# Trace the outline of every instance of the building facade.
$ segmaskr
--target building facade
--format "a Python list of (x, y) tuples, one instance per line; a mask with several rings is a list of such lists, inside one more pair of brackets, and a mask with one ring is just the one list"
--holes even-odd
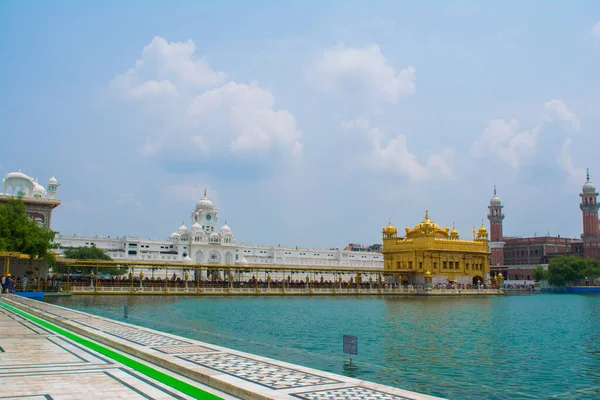
[(383, 256), (380, 252), (366, 251), (359, 246), (349, 250), (331, 249), (318, 249), (295, 247), (238, 244), (232, 230), (226, 223), (219, 228), (219, 213), (205, 192), (203, 198), (199, 200), (190, 215), (190, 226), (182, 223), (176, 231), (171, 234), (167, 240), (147, 240), (137, 236), (128, 236), (117, 238), (70, 236), (57, 235), (55, 241), (59, 246), (59, 251), (74, 247), (95, 246), (106, 251), (111, 258), (118, 261), (147, 261), (175, 263), (188, 263), (226, 265), (261, 265), (315, 267), (335, 267), (362, 268), (378, 270), (383, 269)]
[(408, 285), (421, 285), (425, 283), (425, 276), (431, 274), (433, 285), (439, 284), (456, 283), (466, 285), (489, 282), (490, 274), (489, 260), (490, 256), (487, 229), (482, 225), (472, 240), (461, 239), (456, 229), (442, 228), (430, 220), (428, 212), (426, 212), (425, 219), (411, 229), (407, 225), (404, 237), (398, 237), (398, 230), (389, 223), (382, 231), (383, 241), (384, 271), (396, 277), (396, 282)]
[(589, 170), (585, 182), (579, 195), (581, 199), (580, 206), (582, 213), (582, 233), (581, 238), (566, 238), (559, 236), (523, 237), (507, 237), (503, 236), (504, 207), (494, 188), (494, 194), (490, 201), (488, 218), (490, 222), (491, 274), (495, 275), (501, 272), (506, 278), (506, 282), (529, 283), (533, 282), (533, 269), (539, 265), (546, 266), (553, 257), (565, 255), (575, 255), (590, 258), (600, 259), (600, 222), (598, 218), (598, 211), (600, 207), (597, 201), (599, 194), (590, 179)]
[(2, 181), (2, 193), (0, 193), (0, 202), (4, 202), (14, 198), (20, 197), (25, 205), (28, 216), (39, 224), (49, 229), (51, 228), (52, 216), (53, 210), (62, 203), (55, 198), (59, 187), (57, 180), (53, 177), (49, 179), (47, 189), (38, 183), (37, 179), (32, 178), (20, 171), (6, 174)]

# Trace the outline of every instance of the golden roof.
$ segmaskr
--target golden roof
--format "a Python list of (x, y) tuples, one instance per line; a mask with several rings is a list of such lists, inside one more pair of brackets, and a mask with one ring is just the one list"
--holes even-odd
[(396, 234), (398, 233), (397, 228), (391, 225), (391, 219), (390, 221), (389, 219), (388, 224), (384, 229), (383, 227), (382, 233), (391, 235)]
[(406, 227), (406, 237), (409, 238), (421, 236), (434, 236), (444, 238), (448, 238), (449, 228), (447, 227), (444, 229), (442, 228), (434, 222), (430, 220), (428, 210), (426, 210), (425, 219), (414, 227), (413, 229)]

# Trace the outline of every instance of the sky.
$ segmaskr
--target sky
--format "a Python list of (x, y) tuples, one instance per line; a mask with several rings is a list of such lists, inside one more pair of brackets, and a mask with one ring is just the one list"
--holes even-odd
[(485, 219), (495, 184), (505, 207), (504, 234), (509, 236), (558, 235), (578, 238), (582, 230), (579, 196), (588, 167), (593, 181), (600, 183), (600, 1), (504, 1), (500, 2), (300, 1), (6, 1), (0, 2), (0, 176), (19, 169), (45, 183), (53, 175), (59, 180), (61, 205), (54, 212), (53, 229), (65, 235), (139, 236), (164, 240), (183, 222), (190, 226), (190, 216), (205, 189), (219, 211), (219, 223), (227, 222), (239, 243), (339, 248), (350, 242), (368, 244), (381, 242), (381, 229), (390, 219), (399, 229), (419, 223), (428, 208), (431, 219), (443, 227), (454, 224), (464, 238)]

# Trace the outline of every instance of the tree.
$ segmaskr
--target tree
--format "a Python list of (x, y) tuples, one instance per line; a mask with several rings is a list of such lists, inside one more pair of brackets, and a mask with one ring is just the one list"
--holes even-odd
[(547, 271), (540, 265), (539, 265), (535, 267), (534, 272), (534, 280), (537, 282), (548, 279), (548, 271)]
[[(70, 259), (85, 260), (89, 260), (112, 261), (112, 258), (103, 250), (93, 245), (89, 247), (78, 247), (70, 248), (64, 251), (64, 256)], [(93, 271), (95, 272), (96, 268), (92, 266), (71, 266), (68, 268), (65, 266), (58, 266), (53, 269), (59, 273), (80, 273), (86, 275)], [(121, 275), (128, 271), (128, 267), (104, 267), (98, 270), (101, 273), (105, 273), (111, 275)]]
[(56, 233), (44, 227), (39, 225), (28, 217), (26, 212), (26, 208), (21, 198), (16, 198), (0, 204), (0, 251), (7, 251), (18, 252), (29, 255), (30, 259), (36, 258), (45, 260), (50, 263), (53, 263), (55, 259), (53, 255), (50, 251), (52, 247), (52, 241)]
[(586, 259), (576, 256), (562, 256), (551, 259), (548, 268), (548, 282), (552, 285), (561, 287), (569, 284), (576, 283), (577, 281), (593, 279), (600, 276), (600, 263), (598, 260), (590, 259)]

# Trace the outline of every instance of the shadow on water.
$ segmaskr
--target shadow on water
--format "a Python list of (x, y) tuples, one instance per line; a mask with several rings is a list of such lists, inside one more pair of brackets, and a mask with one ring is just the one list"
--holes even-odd
[[(281, 297), (273, 298), (251, 297), (188, 297), (82, 296), (48, 299), (52, 303), (124, 321), (124, 304), (128, 310), (127, 322), (243, 351), (344, 375), (447, 398), (544, 399), (551, 398), (572, 399), (599, 398), (600, 368), (600, 296), (542, 294), (529, 296), (455, 298), (451, 297)], [(352, 357), (352, 365), (348, 364), (349, 356), (342, 352), (342, 335), (357, 335), (359, 346), (358, 355)]]

